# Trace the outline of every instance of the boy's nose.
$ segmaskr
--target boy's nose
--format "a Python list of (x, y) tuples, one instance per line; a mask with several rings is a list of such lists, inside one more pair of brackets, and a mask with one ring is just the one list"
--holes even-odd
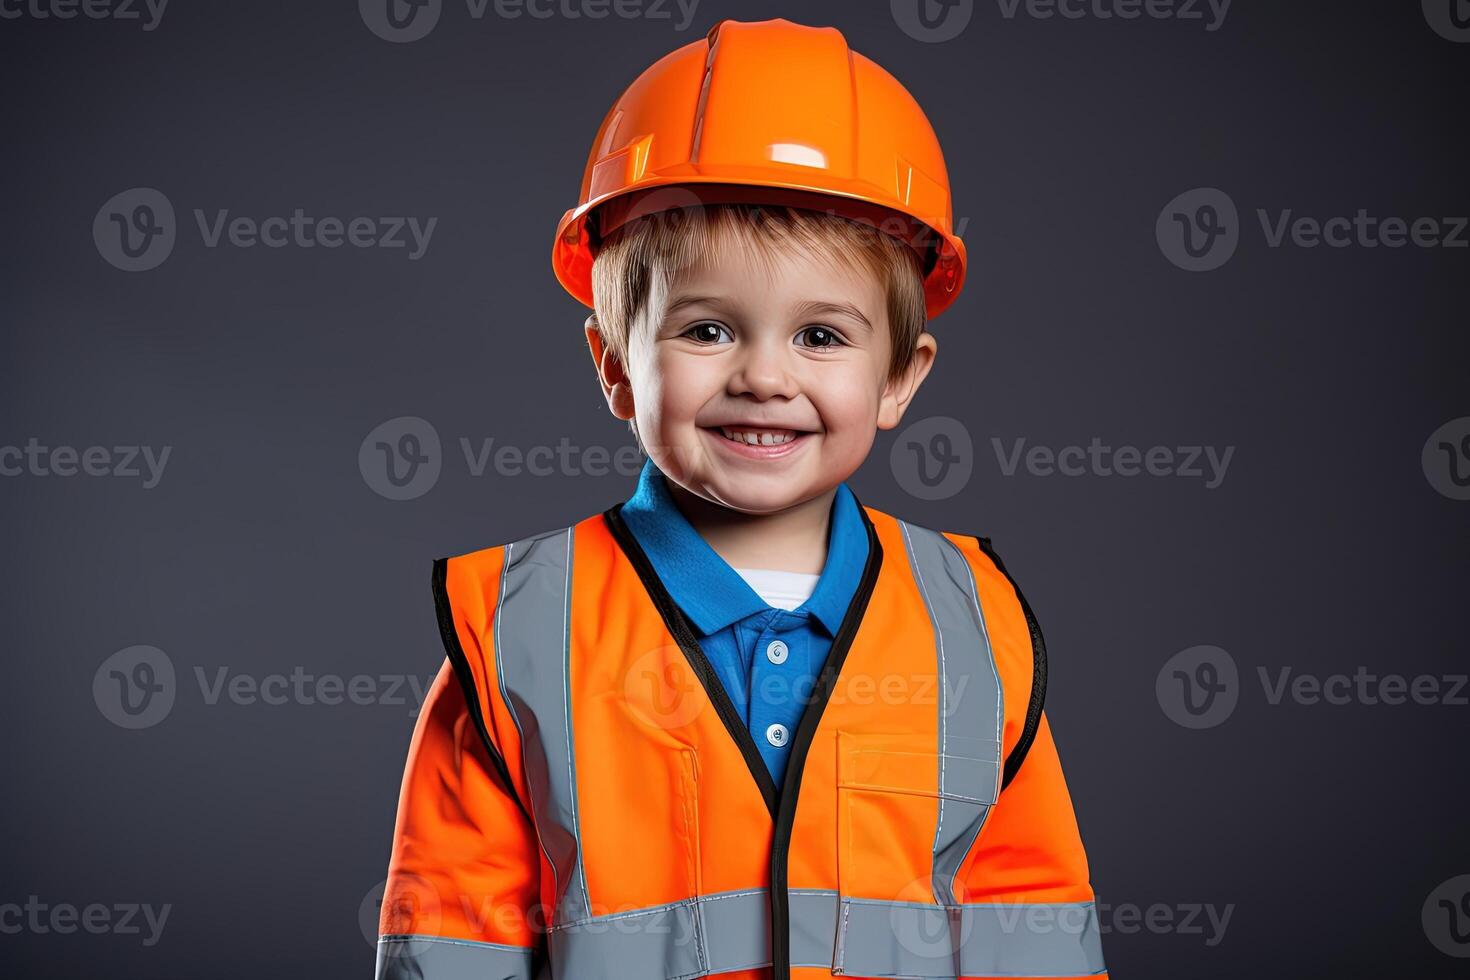
[(777, 397), (794, 397), (800, 390), (790, 359), (793, 354), (769, 344), (753, 344), (746, 349), (730, 379), (731, 394), (751, 394), (762, 399)]

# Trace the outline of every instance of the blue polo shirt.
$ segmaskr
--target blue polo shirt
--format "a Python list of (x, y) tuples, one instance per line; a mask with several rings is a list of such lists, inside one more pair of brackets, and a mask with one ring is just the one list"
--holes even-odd
[(698, 641), (735, 708), (749, 730), (777, 787), (782, 784), (789, 748), (838, 629), (860, 581), (869, 551), (867, 533), (855, 498), (845, 482), (837, 486), (829, 527), (827, 556), (813, 593), (793, 611), (769, 606), (700, 535), (674, 503), (661, 472), (650, 459), (645, 462), (634, 493), (619, 512), (670, 595), (691, 621)]

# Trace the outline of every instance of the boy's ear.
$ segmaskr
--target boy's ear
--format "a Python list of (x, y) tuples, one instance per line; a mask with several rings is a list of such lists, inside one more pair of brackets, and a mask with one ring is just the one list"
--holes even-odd
[(937, 353), (937, 340), (930, 332), (922, 331), (916, 343), (914, 354), (908, 366), (900, 376), (887, 382), (880, 400), (877, 427), (883, 431), (897, 427), (923, 380), (927, 377)]
[(598, 326), (596, 313), (588, 316), (584, 324), (584, 331), (603, 391), (611, 411), (618, 419), (627, 420), (634, 417), (634, 407), (631, 388), (624, 367), (614, 353), (605, 347)]

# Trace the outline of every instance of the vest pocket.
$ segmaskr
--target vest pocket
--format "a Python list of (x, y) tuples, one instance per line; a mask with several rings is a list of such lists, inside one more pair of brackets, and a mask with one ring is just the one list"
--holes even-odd
[(999, 762), (994, 740), (966, 739), (967, 745), (942, 754), (933, 749), (933, 738), (923, 739), (905, 733), (839, 733), (837, 794), (839, 892), (843, 895), (890, 901), (934, 901), (933, 880), (937, 859), (936, 831), (971, 831), (995, 799), (994, 786)]
[(837, 733), (837, 858), (839, 905), (833, 971), (855, 977), (907, 976), (948, 980), (958, 979), (958, 915), (950, 888), (959, 863), (970, 848), (997, 793), (1000, 769), (999, 744), (993, 739), (946, 737), (946, 752), (936, 751), (933, 733)]
[[(655, 868), (639, 880), (638, 888), (657, 890), (657, 898), (649, 896), (637, 904), (626, 901), (627, 882), (608, 876), (601, 891), (594, 889), (591, 917), (553, 926), (548, 940), (556, 977), (577, 980), (687, 980), (712, 974), (722, 950), (711, 946), (720, 938), (708, 933), (700, 899), (702, 888), (698, 752), (688, 747), (671, 747), (658, 754), (659, 769), (645, 768), (640, 807), (628, 807), (624, 831), (639, 849), (624, 848), (620, 855), (625, 863)], [(656, 837), (656, 849), (646, 845)]]

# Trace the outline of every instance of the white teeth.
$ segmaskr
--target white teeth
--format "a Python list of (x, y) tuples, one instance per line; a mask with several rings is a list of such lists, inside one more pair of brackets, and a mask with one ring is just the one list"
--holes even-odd
[(725, 427), (721, 427), (722, 434), (729, 439), (752, 445), (763, 445), (767, 446), (780, 445), (791, 441), (796, 437), (794, 433), (788, 432), (779, 433), (736, 430)]

